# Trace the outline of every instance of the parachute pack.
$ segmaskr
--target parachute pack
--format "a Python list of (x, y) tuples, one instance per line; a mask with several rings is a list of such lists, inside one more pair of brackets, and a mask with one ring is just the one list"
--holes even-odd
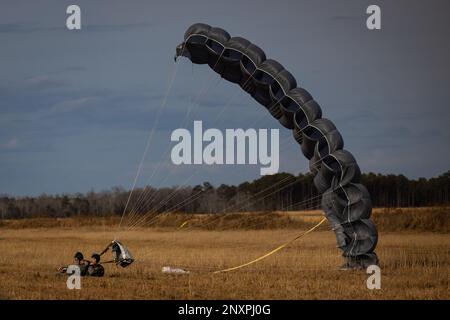
[(120, 242), (117, 240), (113, 240), (112, 245), (112, 250), (114, 257), (115, 262), (122, 267), (126, 267), (130, 265), (134, 260), (134, 259), (131, 253), (126, 246), (125, 246)]
[(100, 254), (101, 257), (104, 254), (108, 251), (110, 247), (113, 255), (113, 260), (104, 262), (102, 263), (114, 263), (124, 268), (128, 266), (135, 261), (131, 253), (126, 246), (121, 243), (121, 242), (117, 240), (113, 240)]

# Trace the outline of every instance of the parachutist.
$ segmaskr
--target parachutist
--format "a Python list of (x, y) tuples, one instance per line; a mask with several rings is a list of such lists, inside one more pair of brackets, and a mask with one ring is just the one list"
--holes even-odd
[[(75, 265), (79, 267), (80, 269), (80, 274), (83, 276), (87, 274), (87, 269), (90, 263), (90, 261), (84, 259), (84, 257), (82, 253), (80, 252), (76, 252), (74, 256), (73, 265)], [(68, 266), (64, 266), (59, 268), (58, 271), (61, 273), (66, 273), (69, 266), (68, 264)]]
[(102, 277), (104, 274), (104, 268), (100, 263), (100, 259), (101, 259), (99, 254), (94, 253), (91, 257), (93, 260), (88, 267), (87, 272), (89, 276), (100, 277)]
[[(93, 253), (91, 258), (95, 259), (92, 261), (86, 260), (81, 252), (76, 252), (74, 256), (74, 260), (73, 265), (80, 267), (80, 275), (85, 276), (90, 275), (88, 276), (102, 277), (104, 274), (104, 269), (100, 262), (100, 255)], [(68, 266), (59, 267), (58, 271), (61, 273), (66, 273), (70, 265)]]

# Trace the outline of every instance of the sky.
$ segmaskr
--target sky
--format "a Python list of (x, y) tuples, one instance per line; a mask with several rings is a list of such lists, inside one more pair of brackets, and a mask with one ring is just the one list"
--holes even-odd
[[(179, 1), (47, 0), (39, 1), (1, 0), (0, 8), (0, 193), (19, 196), (69, 193), (105, 190), (115, 186), (131, 188), (150, 132), (154, 133), (136, 185), (165, 186), (193, 184), (209, 181), (215, 185), (240, 183), (260, 177), (260, 165), (174, 166), (170, 159), (170, 132), (181, 127), (192, 129), (194, 120), (202, 120), (204, 128), (280, 128), (280, 170), (296, 174), (308, 172), (308, 164), (288, 130), (280, 126), (266, 111), (237, 86), (222, 80), (206, 66), (194, 65), (185, 58), (174, 64), (175, 47), (182, 41), (185, 30), (193, 23), (200, 22), (224, 28), (233, 36), (242, 36), (263, 48), (267, 56), (277, 60), (296, 77), (298, 85), (308, 90), (322, 107), (323, 116), (333, 121), (343, 136), (346, 148), (355, 156), (363, 172), (403, 174), (410, 178), (436, 176), (450, 169), (449, 137), (450, 65), (450, 20), (447, 16), (450, 8), (449, 1), (260, 1)], [(366, 28), (366, 9), (372, 3), (381, 7), (381, 30), (371, 31)], [(65, 26), (69, 4), (80, 5), (82, 30), (69, 31)], [(165, 108), (160, 107), (171, 78), (176, 71)]]

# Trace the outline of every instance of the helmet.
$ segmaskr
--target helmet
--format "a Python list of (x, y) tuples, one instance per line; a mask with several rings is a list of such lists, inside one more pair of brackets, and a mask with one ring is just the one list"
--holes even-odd
[(79, 261), (83, 260), (84, 258), (83, 254), (80, 252), (76, 252), (74, 256), (74, 258), (78, 260)]
[(96, 253), (93, 253), (91, 257), (92, 258), (97, 262), (95, 263), (99, 263), (101, 258), (100, 259), (100, 255)]

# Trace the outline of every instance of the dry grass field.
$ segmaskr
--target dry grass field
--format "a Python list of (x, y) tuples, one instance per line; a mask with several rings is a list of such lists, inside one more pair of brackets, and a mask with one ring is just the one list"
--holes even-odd
[[(189, 217), (199, 225), (180, 229), (176, 227), (185, 216), (164, 217), (157, 227), (124, 231), (116, 230), (117, 221), (113, 219), (42, 219), (3, 221), (0, 226), (0, 299), (449, 299), (450, 243), (448, 207), (435, 214), (436, 210), (421, 209), (397, 211), (375, 210), (374, 219), (379, 225), (380, 234), (377, 252), (381, 261), (382, 279), (381, 290), (368, 290), (366, 284), (367, 274), (363, 271), (338, 271), (337, 267), (343, 262), (335, 243), (334, 234), (326, 224), (318, 230), (272, 256), (251, 266), (228, 273), (211, 274), (211, 271), (244, 263), (267, 252), (295, 236), (320, 219), (320, 212), (296, 212), (264, 217), (274, 222), (272, 228), (253, 214), (237, 214), (233, 217), (217, 219), (216, 228), (201, 228), (200, 219), (211, 219), (206, 215)], [(106, 273), (103, 278), (82, 278), (82, 290), (67, 290), (66, 277), (56, 273), (57, 267), (71, 262), (74, 252), (79, 250), (88, 255), (101, 250), (115, 236), (126, 244), (138, 260), (126, 269), (109, 264), (105, 265)], [(191, 270), (190, 274), (178, 275), (161, 273), (162, 266), (182, 267)], [(227, 219), (233, 220), (227, 229)]]

